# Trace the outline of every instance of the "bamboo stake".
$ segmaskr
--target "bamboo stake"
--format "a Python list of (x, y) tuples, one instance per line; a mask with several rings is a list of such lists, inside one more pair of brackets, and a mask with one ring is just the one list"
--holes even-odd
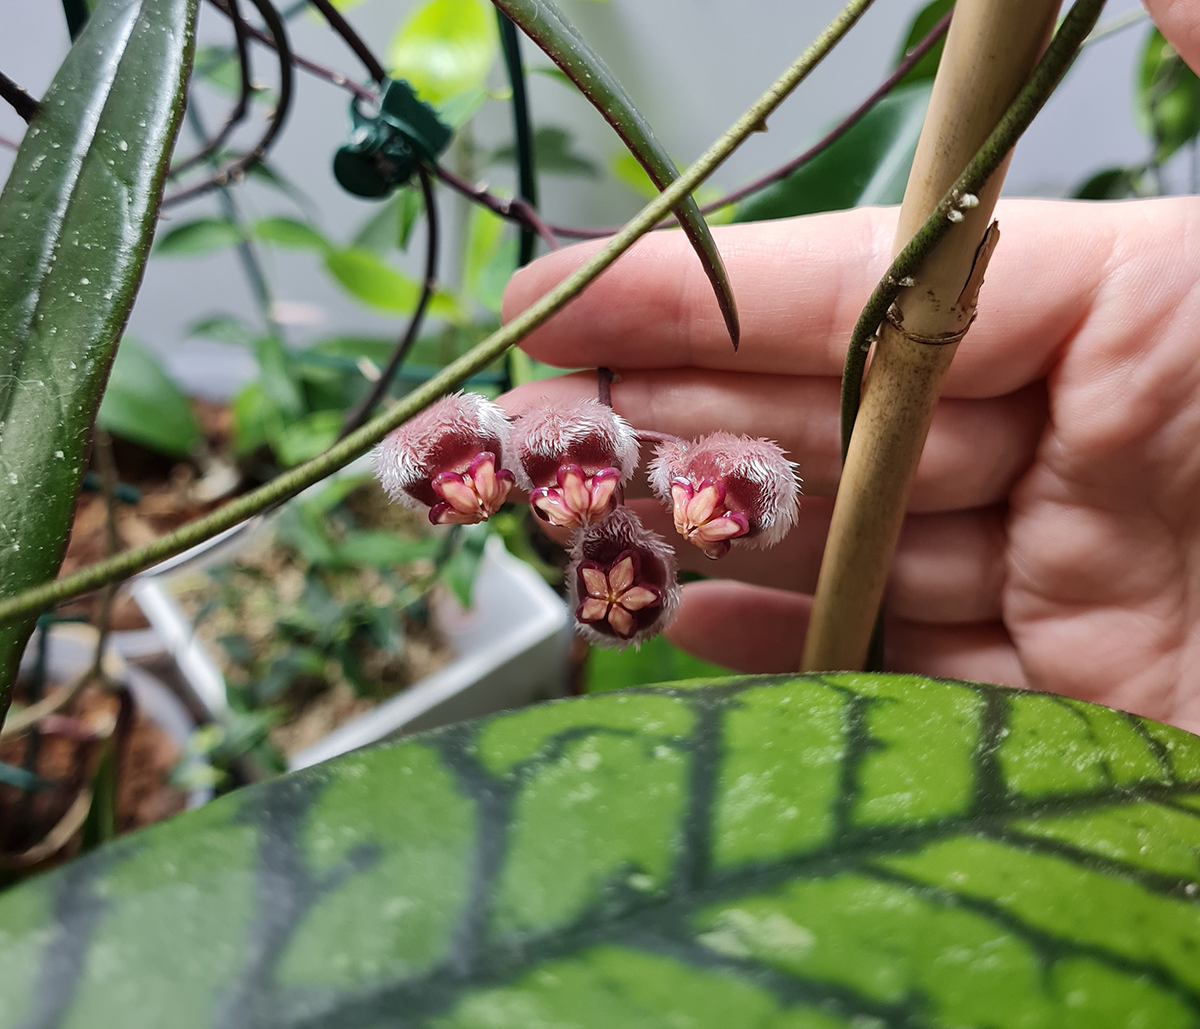
[[(956, 197), (955, 229), (947, 234), (896, 298), (880, 328), (858, 418), (846, 457), (819, 577), (801, 666), (802, 670), (859, 669), (863, 665), (917, 467), (945, 371), (975, 315), (976, 298), (998, 231), (989, 224), (1008, 163), (1007, 157), (977, 193)], [(1052, 31), (1059, 0), (958, 0), (902, 206), (893, 253), (899, 253), (925, 222), (987, 138), (1030, 75)]]

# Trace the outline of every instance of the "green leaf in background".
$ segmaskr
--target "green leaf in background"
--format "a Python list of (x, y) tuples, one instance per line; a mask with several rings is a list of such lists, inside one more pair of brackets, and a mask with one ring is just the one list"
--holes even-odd
[(464, 609), (470, 610), (473, 605), (473, 591), (490, 530), (486, 524), (461, 527), (460, 538), (452, 553), (441, 568), (441, 577)]
[(406, 539), (391, 532), (379, 530), (356, 530), (346, 534), (337, 547), (338, 556), (344, 561), (353, 565), (385, 568), (407, 565), (416, 560), (433, 560), (441, 541), (431, 537), (423, 539)]
[(336, 441), (345, 417), (344, 411), (324, 410), (315, 412), (287, 425), (270, 440), (272, 448), (283, 466), (290, 467), (301, 463), (321, 453)]
[(243, 238), (240, 228), (226, 218), (214, 217), (204, 217), (187, 222), (168, 229), (160, 235), (154, 247), (155, 256), (196, 256), (210, 253), (236, 246)]
[(786, 178), (749, 197), (737, 206), (736, 220), (744, 222), (787, 217), (872, 204), (893, 204), (902, 199), (931, 90), (929, 82), (894, 90), (834, 144)]
[(83, 1025), (96, 1029), (261, 1025), (431, 1029), (1193, 1029), (1200, 1015), (1200, 742), (1183, 731), (1061, 697), (917, 677), (847, 674), (719, 680), (686, 688), (644, 688), (534, 706), (363, 751), (221, 798), (0, 895), (0, 1026)]
[[(94, 420), (115, 351), (142, 276), (168, 160), (179, 124), (192, 42), (195, 0), (104, 0), (95, 9), (43, 98), (41, 112), (25, 133), (0, 201), (0, 478), (0, 592), (9, 596), (54, 577), (63, 555)], [(7, 708), (10, 682), (33, 623), (28, 620), (0, 627), (0, 718)]]
[(256, 221), (251, 230), (257, 239), (283, 249), (304, 250), (322, 253), (332, 248), (332, 244), (319, 232), (309, 224), (285, 217), (271, 217)]
[(494, 14), (482, 0), (431, 0), (421, 6), (405, 21), (390, 44), (388, 58), (393, 77), (407, 80), (424, 100), (438, 105), (461, 93), (482, 88), (498, 51), (498, 34)]
[[(239, 96), (242, 88), (241, 72), (236, 52), (232, 47), (218, 46), (197, 47), (193, 64), (193, 77), (205, 81), (230, 96)], [(260, 85), (251, 85), (251, 97), (266, 103), (275, 103), (275, 97), (273, 92)]]
[(164, 371), (156, 357), (127, 336), (120, 343), (105, 393), (97, 414), (97, 424), (108, 433), (137, 443), (172, 457), (186, 457), (202, 440), (202, 435), (187, 397)]
[[(552, 0), (494, 0), (496, 7), (502, 11), (555, 62), (612, 126), (625, 145), (643, 166), (659, 190), (664, 189), (679, 175), (673, 161), (616, 77)], [(697, 253), (713, 288), (735, 348), (740, 336), (736, 305), (726, 271), (711, 234), (695, 200), (689, 197), (676, 208), (681, 225)]]
[(649, 682), (667, 683), (700, 678), (708, 679), (729, 675), (731, 670), (695, 657), (679, 649), (662, 636), (657, 636), (643, 642), (637, 649), (631, 648), (622, 651), (592, 646), (589, 651), (585, 668), (584, 692), (595, 693), (629, 688)]
[(418, 189), (407, 187), (401, 189), (374, 214), (364, 221), (352, 241), (351, 248), (369, 250), (383, 255), (393, 249), (406, 251), (413, 227), (424, 208), (423, 197)]
[[(912, 23), (908, 34), (895, 58), (894, 64), (899, 64), (911, 49), (921, 42), (954, 5), (954, 0), (933, 0), (918, 12)], [(898, 83), (899, 87), (934, 80), (944, 47), (945, 37), (943, 36)]]
[(1200, 80), (1157, 29), (1152, 29), (1144, 47), (1134, 96), (1135, 119), (1140, 127), (1156, 144), (1155, 162), (1162, 163), (1184, 144), (1195, 138), (1200, 131)]
[(438, 106), (438, 115), (440, 120), (454, 129), (462, 128), (481, 109), (488, 99), (497, 98), (493, 92), (481, 87), (468, 90), (453, 97)]
[[(335, 278), (349, 293), (370, 306), (388, 312), (407, 314), (413, 312), (422, 289), (416, 281), (385, 263), (373, 251), (352, 247), (328, 251), (325, 256), (325, 266)], [(461, 313), (453, 298), (439, 291), (435, 293), (429, 304), (429, 315), (457, 321)]]
[[(539, 174), (556, 174), (566, 176), (598, 177), (599, 171), (594, 162), (576, 151), (574, 137), (568, 130), (557, 126), (541, 126), (535, 130), (533, 141), (536, 167)], [(513, 145), (506, 145), (492, 152), (487, 163), (511, 165), (515, 157), (515, 151)], [(631, 155), (625, 155), (635, 162)], [(656, 190), (650, 194), (655, 196)]]
[(476, 299), (491, 312), (498, 315), (504, 290), (517, 265), (517, 240), (514, 234), (506, 233), (507, 226), (504, 220), (480, 205), (472, 211), (464, 267), (463, 285), (466, 293)]
[(1112, 168), (1098, 172), (1072, 191), (1071, 196), (1076, 199), (1099, 200), (1117, 200), (1137, 196), (1136, 170), (1126, 168)]
[(259, 335), (257, 331), (240, 319), (230, 315), (219, 314), (202, 318), (189, 325), (187, 331), (189, 337), (197, 337), (240, 346), (252, 346)]

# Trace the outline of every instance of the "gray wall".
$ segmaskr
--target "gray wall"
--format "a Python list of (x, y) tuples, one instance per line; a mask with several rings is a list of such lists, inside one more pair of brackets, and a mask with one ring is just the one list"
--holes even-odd
[[(773, 0), (612, 0), (607, 4), (561, 0), (568, 13), (615, 70), (670, 150), (682, 163), (691, 160), (744, 109), (836, 12), (842, 0), (811, 0), (803, 5)], [(1146, 22), (1089, 47), (1018, 148), (1006, 185), (1008, 195), (1062, 195), (1094, 169), (1141, 160), (1148, 148), (1133, 124), (1130, 97), (1134, 60), (1148, 29)], [(254, 319), (254, 305), (237, 265), (225, 255), (198, 259), (152, 260), (129, 332), (163, 353), (174, 372), (210, 393), (228, 392), (253, 366), (238, 348), (186, 340), (186, 326), (200, 316), (226, 310)], [(896, 51), (904, 28), (921, 3), (910, 0), (881, 0), (847, 39), (771, 120), (769, 133), (757, 135), (716, 174), (714, 182), (729, 189), (786, 160), (874, 86)], [(270, 160), (313, 198), (326, 233), (346, 239), (374, 206), (345, 195), (333, 181), (328, 162), (347, 131), (345, 95), (328, 84), (298, 72), (296, 101), (289, 124)], [(330, 284), (309, 254), (265, 254), (290, 335), (296, 342), (338, 332), (396, 333), (401, 322), (369, 312)], [(45, 89), (68, 45), (60, 5), (52, 0), (0, 0), (0, 69), (38, 95)], [(641, 203), (619, 184), (548, 177), (543, 184), (543, 211), (550, 220), (576, 224), (610, 224), (630, 215)], [(582, 151), (603, 167), (620, 143), (584, 101), (545, 76), (532, 76), (532, 108), (538, 123), (572, 125)], [(354, 58), (323, 25), (305, 15), (292, 22), (295, 50), (348, 73), (360, 73)], [(394, 27), (413, 5), (407, 0), (369, 0), (349, 13), (366, 38), (382, 52)], [(503, 143), (510, 129), (507, 105), (489, 102), (478, 127), (480, 143)], [(237, 193), (248, 215), (291, 214), (288, 203), (254, 185)], [(224, 42), (228, 26), (215, 10), (202, 6), (201, 39)], [(1166, 170), (1168, 189), (1188, 189), (1191, 157), (1185, 153)], [(170, 224), (217, 210), (214, 200), (204, 198), (169, 212)], [(24, 124), (0, 103), (0, 136), (18, 139)], [(202, 106), (210, 124), (222, 118), (223, 100), (209, 95)], [(1112, 19), (1137, 8), (1132, 0), (1112, 0), (1104, 18)], [(444, 194), (441, 206), (452, 226), (463, 217), (461, 207)], [(271, 65), (260, 49), (255, 76), (270, 82)], [(11, 166), (11, 152), (0, 146), (0, 180)], [(409, 256), (415, 273), (420, 252), (419, 237)], [(543, 61), (528, 44), (524, 52), (533, 64)]]

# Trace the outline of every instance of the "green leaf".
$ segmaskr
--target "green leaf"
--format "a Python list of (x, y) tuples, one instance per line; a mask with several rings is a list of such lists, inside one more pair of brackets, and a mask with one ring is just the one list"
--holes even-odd
[[(242, 85), (241, 72), (236, 53), (232, 47), (214, 46), (203, 46), (196, 49), (193, 67), (193, 74), (196, 79), (204, 80), (230, 96), (240, 95)], [(265, 87), (255, 86), (252, 81), (251, 98), (274, 104), (274, 94)]]
[(198, 337), (241, 346), (252, 346), (258, 336), (258, 332), (241, 320), (231, 315), (218, 314), (200, 319), (188, 326), (187, 332), (189, 337)]
[(271, 439), (272, 448), (284, 467), (290, 467), (316, 456), (335, 442), (345, 416), (343, 411), (324, 410), (316, 412), (289, 424)]
[(1134, 169), (1124, 168), (1112, 168), (1098, 172), (1072, 191), (1071, 196), (1076, 199), (1099, 200), (1120, 200), (1138, 195), (1137, 188), (1137, 174)]
[(207, 254), (235, 246), (242, 240), (241, 229), (226, 218), (205, 217), (178, 225), (163, 233), (158, 239), (154, 248), (155, 256), (193, 256)]
[[(569, 176), (597, 177), (599, 172), (593, 161), (575, 151), (575, 139), (568, 130), (557, 126), (542, 126), (535, 130), (533, 141), (536, 167), (539, 174), (555, 174)], [(512, 164), (516, 152), (512, 145), (506, 145), (493, 152), (488, 159), (489, 164)], [(628, 158), (645, 174), (632, 155), (624, 154)], [(652, 191), (651, 198), (658, 191)]]
[[(7, 596), (53, 578), (62, 558), (94, 419), (115, 350), (143, 273), (168, 160), (179, 124), (192, 41), (195, 0), (106, 0), (99, 4), (44, 95), (41, 112), (25, 134), (0, 200), (0, 467), (0, 592)], [(8, 686), (33, 622), (26, 621), (0, 627), (0, 715), (7, 708)]]
[(648, 682), (663, 683), (702, 678), (709, 679), (730, 674), (729, 670), (686, 653), (673, 645), (663, 635), (646, 640), (638, 649), (630, 648), (623, 651), (594, 647), (589, 650), (586, 667), (585, 691), (590, 693), (624, 689)]
[(267, 1011), (273, 1025), (411, 1026), (415, 1029), (862, 1029), (867, 1026), (1015, 1029), (1183, 1029), (1197, 1025), (1200, 985), (1200, 740), (1176, 729), (1060, 697), (912, 676), (844, 675), (740, 678), (684, 688), (644, 688), (531, 707), (369, 749), (230, 795), (18, 886), (0, 897), (0, 987), (7, 1025), (34, 1024), (37, 1012), (98, 1029), (233, 1024), (226, 1012)]
[(378, 212), (367, 219), (361, 226), (352, 241), (352, 248), (372, 251), (382, 255), (393, 249), (407, 250), (412, 229), (424, 208), (423, 198), (419, 190), (410, 187), (399, 190)]
[[(372, 251), (352, 247), (326, 252), (325, 266), (338, 282), (351, 294), (368, 305), (387, 312), (410, 314), (418, 302), (421, 289), (417, 282), (385, 263)], [(452, 297), (439, 291), (432, 298), (429, 307), (429, 315), (456, 321), (461, 312)]]
[(438, 106), (439, 119), (454, 129), (462, 128), (482, 107), (493, 95), (489, 90), (482, 88), (468, 90), (453, 97)]
[(737, 206), (736, 221), (754, 221), (849, 208), (860, 205), (897, 203), (902, 199), (930, 93), (929, 82), (895, 90), (829, 148), (785, 178), (748, 198)]
[(461, 93), (482, 88), (498, 51), (498, 34), (494, 16), (488, 6), (479, 0), (431, 0), (419, 8), (407, 19), (391, 42), (387, 55), (393, 77), (407, 80), (424, 100), (438, 105)]
[[(954, 0), (933, 0), (918, 12), (912, 23), (904, 42), (896, 56), (894, 63), (899, 64), (911, 49), (921, 42), (937, 24), (954, 6)], [(942, 53), (944, 49), (945, 37), (943, 36), (913, 67), (897, 84), (901, 87), (932, 80), (936, 74)]]
[(462, 606), (469, 610), (473, 605), (473, 590), (485, 547), (490, 531), (486, 524), (462, 528), (459, 543), (441, 569), (442, 578)]
[(263, 241), (284, 249), (306, 250), (322, 253), (332, 248), (332, 244), (318, 231), (309, 224), (288, 218), (280, 217), (270, 217), (255, 222), (252, 230), (255, 237)]
[(358, 530), (347, 533), (337, 548), (338, 556), (349, 564), (384, 568), (407, 565), (416, 560), (428, 560), (435, 556), (440, 541), (433, 538), (421, 539), (407, 539), (390, 532), (375, 530)]
[(97, 416), (97, 425), (111, 434), (137, 443), (172, 457), (185, 457), (201, 442), (203, 437), (187, 397), (164, 371), (156, 358), (133, 340), (126, 338), (120, 344)]
[[(495, 6), (503, 12), (566, 73), (584, 95), (601, 113), (641, 164), (659, 189), (664, 189), (679, 175), (672, 160), (611, 70), (551, 0), (495, 0)], [(713, 239), (694, 199), (688, 197), (676, 210), (682, 226), (698, 255), (715, 292), (735, 347), (739, 337), (736, 305), (724, 266)]]
[(1195, 138), (1200, 131), (1200, 80), (1155, 27), (1151, 32), (1144, 47), (1135, 92), (1135, 118), (1140, 128), (1156, 143), (1155, 162), (1162, 163), (1183, 145)]

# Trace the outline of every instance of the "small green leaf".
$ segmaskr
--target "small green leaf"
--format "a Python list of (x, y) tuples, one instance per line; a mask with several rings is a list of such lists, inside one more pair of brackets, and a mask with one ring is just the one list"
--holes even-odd
[(423, 198), (419, 190), (411, 187), (399, 189), (395, 196), (385, 203), (379, 211), (363, 222), (351, 243), (352, 248), (372, 251), (381, 255), (393, 249), (406, 250), (412, 230), (424, 207)]
[(576, 88), (570, 77), (560, 68), (554, 65), (541, 65), (526, 69), (530, 73), (542, 75), (566, 87), (574, 93)]
[[(555, 174), (567, 176), (597, 177), (599, 173), (595, 163), (576, 151), (574, 138), (568, 130), (557, 126), (541, 126), (535, 130), (534, 137), (535, 164), (539, 174)], [(516, 151), (509, 144), (493, 152), (489, 158), (489, 164), (512, 164)], [(625, 153), (623, 157), (628, 157), (644, 176), (646, 175), (631, 154)], [(657, 191), (650, 193), (651, 198)]]
[(928, 82), (894, 90), (832, 146), (785, 178), (737, 204), (736, 221), (755, 221), (849, 208), (860, 205), (897, 203), (902, 199), (932, 86)]
[[(895, 64), (899, 64), (911, 49), (921, 42), (937, 24), (954, 6), (954, 0), (933, 0), (918, 12), (912, 23), (904, 42), (895, 58)], [(944, 47), (944, 35), (897, 84), (901, 87), (932, 80), (935, 76)]]
[(438, 112), (440, 120), (454, 129), (462, 128), (482, 107), (487, 100), (495, 97), (492, 92), (483, 88), (466, 90), (439, 105)]
[(1071, 196), (1076, 199), (1097, 200), (1120, 200), (1138, 195), (1136, 186), (1137, 182), (1136, 170), (1127, 168), (1112, 168), (1096, 173), (1072, 191)]
[(288, 218), (280, 217), (270, 217), (255, 222), (252, 230), (255, 237), (263, 241), (284, 249), (306, 250), (322, 253), (332, 248), (332, 244), (319, 232), (309, 224)]
[(420, 539), (407, 539), (390, 532), (373, 530), (358, 530), (347, 533), (337, 547), (337, 555), (349, 564), (383, 568), (405, 566), (414, 561), (433, 559), (440, 542), (434, 538)]
[(442, 567), (441, 577), (462, 606), (469, 611), (473, 604), (473, 590), (485, 547), (490, 531), (486, 524), (463, 527), (460, 541), (452, 554)]
[[(169, 159), (180, 122), (187, 76), (191, 65), (196, 0), (105, 0), (98, 4), (43, 97), (41, 111), (26, 131), (0, 198), (0, 342), (0, 473), (5, 481), (0, 500), (0, 592), (10, 595), (53, 578), (63, 555), (92, 427), (118, 341), (142, 278)], [(0, 718), (7, 708), (9, 684), (33, 622), (27, 620), (0, 627)]]
[(284, 416), (290, 419), (299, 418), (304, 411), (304, 400), (293, 372), (291, 355), (277, 337), (267, 336), (256, 340), (255, 353), (259, 368), (258, 383)]
[(1156, 28), (1151, 31), (1143, 50), (1135, 95), (1135, 118), (1139, 126), (1156, 144), (1155, 161), (1160, 164), (1200, 132), (1200, 80)]
[(272, 448), (284, 467), (291, 467), (318, 455), (335, 442), (344, 419), (344, 412), (327, 410), (316, 412), (289, 424), (271, 439)]
[[(468, 294), (475, 295), (490, 311), (499, 312), (497, 286), (502, 297), (503, 289), (516, 266), (515, 257), (509, 262), (509, 253), (512, 249), (503, 247), (506, 224), (501, 217), (479, 205), (472, 211), (464, 269), (464, 286)], [(504, 267), (499, 270), (491, 267), (501, 249), (505, 249), (502, 259)], [(491, 274), (485, 284), (484, 279), (490, 269)], [(501, 276), (502, 281), (497, 284), (496, 277)]]
[(188, 399), (163, 370), (157, 359), (143, 347), (127, 337), (120, 344), (97, 417), (98, 426), (111, 434), (137, 443), (172, 457), (186, 457), (203, 439)]
[(153, 252), (158, 256), (194, 256), (212, 253), (237, 245), (243, 238), (240, 228), (226, 218), (206, 217), (187, 222), (170, 229), (158, 237)]
[(638, 649), (631, 648), (621, 651), (593, 646), (588, 653), (585, 675), (585, 692), (594, 693), (628, 688), (651, 682), (662, 683), (694, 679), (709, 679), (730, 675), (730, 670), (697, 658), (677, 648), (661, 635), (645, 641)]
[(260, 334), (241, 320), (233, 316), (221, 314), (199, 319), (187, 327), (188, 337), (198, 337), (241, 346), (251, 346)]
[[(368, 305), (387, 312), (407, 314), (413, 311), (420, 296), (420, 287), (417, 282), (383, 262), (376, 254), (368, 250), (353, 247), (326, 252), (325, 266), (339, 283), (354, 296)], [(456, 320), (460, 312), (452, 297), (438, 291), (430, 301), (429, 312), (433, 316)]]
[(659, 193), (647, 172), (631, 153), (621, 152), (611, 158), (608, 167), (609, 174), (643, 199), (651, 199)]
[[(242, 83), (240, 68), (235, 50), (231, 47), (217, 46), (205, 46), (197, 48), (194, 61), (193, 73), (195, 78), (204, 80), (230, 96), (240, 96)], [(267, 103), (274, 103), (274, 93), (263, 86), (255, 86), (252, 81), (251, 90), (251, 98)]]
[(419, 8), (407, 19), (393, 39), (388, 51), (388, 57), (393, 77), (407, 80), (424, 100), (438, 105), (461, 93), (482, 88), (498, 51), (498, 34), (494, 16), (489, 8), (479, 0), (431, 0)]

